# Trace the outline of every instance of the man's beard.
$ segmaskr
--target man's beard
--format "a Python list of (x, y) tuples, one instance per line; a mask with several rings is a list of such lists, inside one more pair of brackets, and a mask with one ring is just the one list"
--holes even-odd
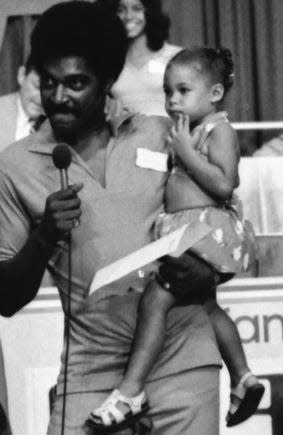
[(71, 144), (93, 132), (94, 133), (101, 130), (104, 126), (106, 121), (105, 106), (105, 94), (97, 96), (96, 104), (93, 105), (93, 109), (85, 107), (83, 109), (79, 107), (69, 107), (65, 104), (56, 105), (51, 103), (45, 109), (55, 136), (57, 140), (63, 141)]
[(69, 144), (74, 144), (89, 134), (101, 131), (105, 124), (106, 120), (106, 116), (104, 112), (99, 111), (94, 114), (87, 119), (84, 119), (81, 123), (79, 117), (75, 119), (73, 123), (60, 123), (55, 120), (53, 122), (51, 117), (50, 122), (53, 131), (55, 136), (57, 140), (61, 142), (65, 142)]

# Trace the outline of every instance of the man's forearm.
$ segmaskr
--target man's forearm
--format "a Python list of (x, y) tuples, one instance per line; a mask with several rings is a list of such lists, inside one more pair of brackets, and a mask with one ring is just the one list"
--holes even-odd
[(0, 262), (0, 314), (7, 317), (12, 315), (19, 310), (34, 298), (39, 288), (45, 269), (54, 249), (55, 244), (47, 244), (37, 229), (31, 235), (24, 246), (14, 258), (10, 260)]

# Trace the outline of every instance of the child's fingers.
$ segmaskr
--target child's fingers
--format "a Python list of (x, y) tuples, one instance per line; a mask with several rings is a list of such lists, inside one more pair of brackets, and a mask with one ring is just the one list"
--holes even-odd
[(176, 122), (176, 132), (178, 132), (182, 130), (183, 124), (183, 117), (180, 113), (180, 116), (179, 114)]
[(171, 127), (170, 130), (170, 135), (172, 138), (173, 140), (173, 137), (177, 134), (177, 130), (175, 125)]
[(184, 114), (183, 117), (183, 125), (184, 129), (186, 132), (190, 132), (190, 119), (188, 114)]

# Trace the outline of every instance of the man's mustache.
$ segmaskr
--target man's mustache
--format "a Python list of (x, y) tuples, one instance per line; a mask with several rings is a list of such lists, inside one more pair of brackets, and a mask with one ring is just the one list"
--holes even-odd
[(77, 113), (78, 112), (74, 109), (62, 104), (61, 105), (57, 105), (51, 104), (46, 107), (46, 111), (50, 117), (50, 115), (61, 114), (72, 114), (76, 115)]

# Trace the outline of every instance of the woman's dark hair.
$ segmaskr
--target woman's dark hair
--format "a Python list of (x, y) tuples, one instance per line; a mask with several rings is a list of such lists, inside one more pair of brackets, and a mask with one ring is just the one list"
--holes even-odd
[(173, 64), (184, 65), (195, 64), (197, 69), (200, 74), (209, 75), (213, 83), (221, 83), (224, 88), (224, 94), (227, 93), (232, 86), (234, 77), (233, 68), (234, 68), (231, 51), (226, 48), (220, 48), (216, 49), (207, 47), (197, 47), (195, 48), (182, 50), (172, 58), (167, 66), (167, 70)]
[[(164, 43), (169, 37), (170, 19), (162, 10), (162, 4), (161, 0), (140, 0), (143, 5), (145, 9), (146, 24), (145, 31), (147, 38), (147, 44), (150, 49), (154, 51), (161, 49)], [(106, 8), (112, 10), (116, 14), (121, 0), (96, 0), (97, 3), (103, 4)]]
[(113, 12), (106, 10), (97, 4), (86, 1), (78, 0), (74, 0), (56, 4), (45, 11), (40, 18), (32, 33), (31, 40), (31, 54), (33, 63), (39, 72), (46, 61), (68, 56), (78, 56), (84, 58), (87, 62), (89, 66), (103, 83), (108, 83), (117, 79), (123, 67), (127, 49), (127, 40), (126, 33), (120, 21)]

